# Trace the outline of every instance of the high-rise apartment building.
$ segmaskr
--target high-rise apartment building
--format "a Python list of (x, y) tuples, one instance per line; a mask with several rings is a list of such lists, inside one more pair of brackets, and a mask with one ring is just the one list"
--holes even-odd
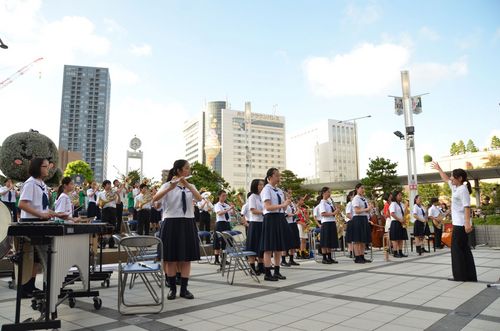
[(251, 105), (247, 101), (244, 111), (232, 110), (223, 100), (215, 102), (209, 102), (203, 114), (185, 123), (184, 130), (184, 135), (186, 143), (186, 159), (191, 162), (195, 161), (202, 162), (221, 174), (224, 179), (234, 188), (244, 188), (248, 190), (251, 179), (256, 178), (263, 178), (268, 168), (275, 167), (281, 170), (285, 169), (286, 164), (285, 127), (285, 117), (266, 114), (255, 113), (251, 112)]
[(106, 178), (110, 104), (110, 92), (111, 84), (108, 68), (102, 68), (65, 65), (63, 82), (59, 142), (59, 148), (68, 151), (80, 152), (84, 161), (88, 162), (94, 172), (94, 176), (97, 181), (102, 181)]
[(320, 183), (335, 182), (358, 179), (358, 161), (357, 138), (357, 131), (355, 123), (349, 122), (343, 122), (329, 119), (301, 130), (289, 136), (287, 140), (287, 162), (291, 170), (300, 177), (305, 178), (311, 183)]

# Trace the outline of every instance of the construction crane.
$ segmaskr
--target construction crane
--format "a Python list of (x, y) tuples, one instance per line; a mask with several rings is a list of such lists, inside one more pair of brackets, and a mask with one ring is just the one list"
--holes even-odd
[(45, 58), (41, 57), (40, 57), (31, 62), (18, 70), (13, 74), (11, 76), (0, 82), (0, 90), (4, 88), (10, 84), (16, 79), (20, 76), (27, 72), (27, 71), (37, 63), (43, 60)]

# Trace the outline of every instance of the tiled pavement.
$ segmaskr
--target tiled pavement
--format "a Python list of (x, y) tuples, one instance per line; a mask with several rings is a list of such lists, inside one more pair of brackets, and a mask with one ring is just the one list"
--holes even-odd
[[(159, 314), (134, 315), (122, 316), (117, 311), (117, 274), (113, 274), (111, 288), (99, 288), (103, 304), (102, 310), (94, 310), (91, 299), (78, 298), (75, 308), (71, 309), (67, 304), (59, 305), (58, 314), (62, 322), (62, 330), (179, 330), (328, 330), (500, 330), (500, 289), (486, 287), (487, 283), (498, 282), (500, 275), (500, 251), (488, 248), (479, 248), (473, 251), (479, 279), (478, 283), (451, 282), (447, 280), (451, 273), (450, 251), (446, 249), (420, 257), (413, 254), (408, 258), (383, 262), (382, 252), (374, 251), (374, 263), (362, 265), (352, 263), (348, 258), (340, 257), (338, 265), (324, 265), (311, 261), (300, 261), (302, 266), (291, 268), (282, 268), (282, 273), (288, 277), (286, 281), (256, 283), (237, 272), (234, 286), (228, 285), (213, 265), (194, 263), (189, 289), (197, 297), (193, 300), (177, 299), (173, 301), (165, 301), (165, 309)], [(7, 279), (1, 279), (0, 284), (0, 324), (10, 323), (14, 316), (15, 291), (7, 289)], [(22, 319), (34, 316), (29, 300), (23, 300)], [(137, 286), (132, 290), (136, 298), (147, 298), (144, 286)]]

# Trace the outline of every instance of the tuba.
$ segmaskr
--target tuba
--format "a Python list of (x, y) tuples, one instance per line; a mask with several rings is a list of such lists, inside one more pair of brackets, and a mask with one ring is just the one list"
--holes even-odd
[(141, 200), (142, 201), (138, 203), (138, 208), (139, 210), (142, 209), (143, 206), (153, 201), (153, 196), (151, 192), (149, 191), (145, 194), (144, 194)]
[(109, 192), (105, 192), (105, 199), (99, 199), (99, 203), (98, 204), (101, 209), (108, 203), (116, 199), (116, 193), (111, 190)]

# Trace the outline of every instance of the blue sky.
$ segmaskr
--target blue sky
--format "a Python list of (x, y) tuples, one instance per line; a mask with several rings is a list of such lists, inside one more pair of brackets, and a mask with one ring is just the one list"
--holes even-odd
[(361, 175), (365, 172), (369, 157), (383, 156), (400, 163), (399, 173), (406, 173), (404, 144), (391, 133), (396, 130), (403, 131), (403, 118), (394, 115), (392, 100), (386, 95), (401, 95), (400, 70), (410, 70), (412, 94), (431, 93), (423, 98), (423, 113), (415, 117), (417, 158), (428, 153), (436, 158), (447, 153), (453, 141), (472, 138), (478, 147), (485, 147), (491, 136), (500, 133), (500, 2), (495, 1), (409, 1), (11, 1), (0, 0), (0, 36), (9, 46), (9, 51), (0, 50), (0, 81), (38, 56), (46, 57), (43, 62), (0, 92), (2, 114), (8, 111), (13, 120), (0, 131), (0, 141), (12, 133), (35, 128), (58, 142), (58, 133), (63, 64), (73, 64), (109, 67), (112, 81), (109, 168), (110, 177), (114, 174), (113, 164), (124, 172), (126, 147), (134, 134), (143, 140), (147, 176), (159, 177), (159, 170), (170, 167), (172, 161), (183, 156), (181, 133), (183, 121), (201, 110), (205, 101), (228, 99), (234, 109), (242, 109), (245, 101), (251, 101), (254, 112), (271, 112), (277, 103), (277, 114), (285, 116), (288, 133), (327, 118), (342, 120), (370, 114), (372, 118), (358, 121)]

